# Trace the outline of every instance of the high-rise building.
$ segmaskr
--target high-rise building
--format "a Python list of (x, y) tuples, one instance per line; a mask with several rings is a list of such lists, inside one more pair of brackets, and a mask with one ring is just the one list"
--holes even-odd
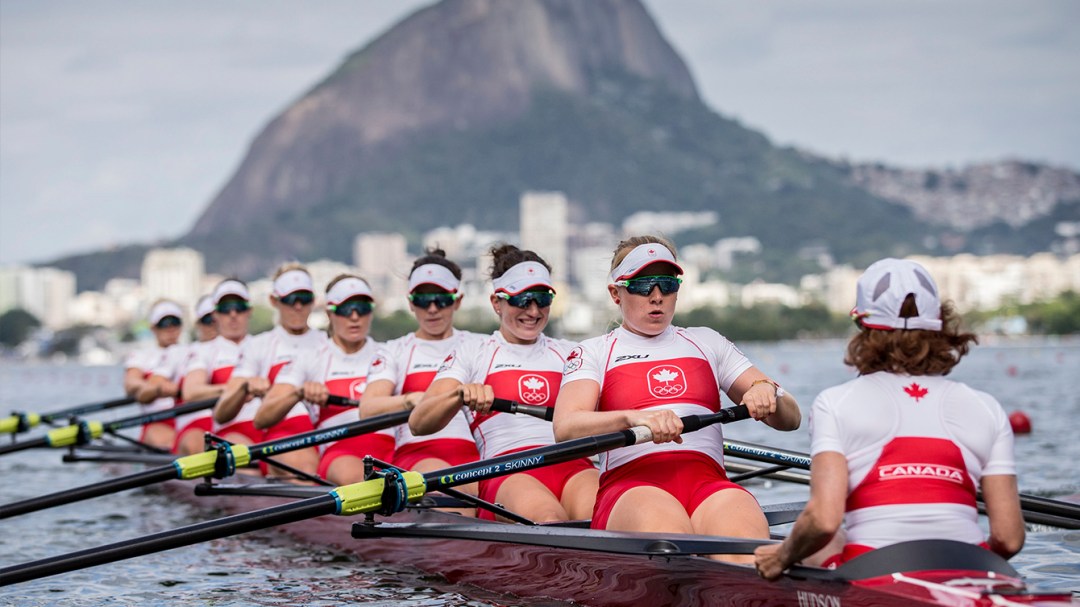
[(70, 323), (69, 305), (74, 300), (76, 292), (76, 279), (74, 273), (50, 267), (38, 268), (15, 266), (0, 269), (0, 313), (15, 308), (20, 308), (30, 313), (40, 320), (44, 326), (50, 329), (59, 329), (67, 327)]
[(141, 283), (144, 299), (144, 307), (149, 307), (154, 301), (164, 298), (175, 301), (191, 313), (199, 297), (204, 294), (203, 283), (205, 268), (204, 258), (201, 253), (189, 248), (173, 248), (171, 249), (151, 249), (144, 258), (141, 270)]
[(369, 282), (383, 311), (406, 308), (407, 279), (412, 260), (407, 251), (407, 241), (404, 236), (398, 233), (362, 233), (357, 235), (354, 241), (354, 262), (363, 278)]
[(523, 249), (535, 251), (552, 266), (552, 279), (558, 284), (566, 284), (570, 274), (568, 248), (568, 218), (569, 206), (566, 196), (560, 192), (539, 192), (532, 191), (523, 193), (520, 200), (520, 236)]

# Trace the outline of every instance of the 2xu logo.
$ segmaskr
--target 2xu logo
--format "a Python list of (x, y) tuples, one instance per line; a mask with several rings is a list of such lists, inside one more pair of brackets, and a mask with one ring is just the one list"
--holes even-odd
[(549, 400), (550, 394), (549, 383), (545, 378), (539, 375), (531, 374), (520, 376), (518, 383), (520, 400), (526, 404), (537, 405), (543, 405)]
[(657, 398), (668, 399), (679, 397), (687, 391), (687, 383), (683, 369), (674, 365), (666, 364), (654, 367), (647, 372), (646, 377), (650, 393)]

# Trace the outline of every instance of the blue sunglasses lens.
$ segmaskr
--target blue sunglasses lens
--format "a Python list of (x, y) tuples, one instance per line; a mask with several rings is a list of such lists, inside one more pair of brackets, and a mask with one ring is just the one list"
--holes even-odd
[(355, 312), (360, 316), (365, 316), (371, 313), (374, 308), (374, 303), (369, 301), (350, 301), (340, 304), (327, 306), (329, 310), (338, 316), (348, 318)]
[(161, 329), (173, 327), (179, 327), (182, 323), (181, 319), (175, 316), (165, 316), (156, 323), (155, 326), (156, 328)]
[(529, 307), (531, 303), (535, 302), (539, 308), (544, 308), (548, 307), (552, 304), (555, 294), (549, 291), (527, 291), (511, 296), (500, 293), (499, 296), (506, 300), (512, 306), (524, 309)]
[(458, 297), (458, 294), (450, 293), (416, 293), (408, 296), (411, 303), (416, 307), (426, 309), (433, 303), (439, 309), (443, 309), (452, 306)]
[(307, 291), (297, 291), (279, 298), (279, 301), (286, 306), (293, 306), (298, 303), (302, 305), (308, 305), (314, 302), (314, 294)]
[(215, 306), (216, 311), (221, 314), (228, 314), (233, 312), (242, 313), (247, 312), (250, 308), (250, 304), (245, 301), (226, 301), (220, 303)]
[(209, 326), (214, 324), (214, 319), (212, 314), (207, 314), (199, 319), (199, 323), (203, 325)]
[(618, 284), (625, 287), (629, 293), (642, 296), (648, 296), (652, 291), (654, 287), (659, 287), (661, 293), (666, 295), (674, 293), (678, 291), (682, 282), (680, 278), (673, 276), (648, 276), (644, 277), (621, 281)]

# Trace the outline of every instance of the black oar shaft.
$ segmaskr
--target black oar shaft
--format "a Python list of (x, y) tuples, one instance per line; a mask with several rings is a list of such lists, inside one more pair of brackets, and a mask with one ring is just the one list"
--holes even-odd
[(135, 399), (131, 397), (122, 398), (79, 406), (69, 409), (41, 415), (41, 420), (47, 423), (72, 416), (78, 416), (88, 413), (111, 409), (136, 403)]
[(40, 438), (17, 442), (6, 445), (0, 446), (0, 455), (24, 450), (34, 448), (43, 448), (49, 446), (49, 441), (47, 437), (40, 437)]
[(56, 506), (68, 504), (125, 490), (141, 487), (176, 478), (176, 468), (171, 464), (165, 465), (115, 479), (14, 502), (9, 504), (0, 505), (0, 519), (7, 518)]
[(175, 407), (169, 408), (109, 422), (103, 424), (104, 428), (115, 431), (126, 428), (144, 425), (178, 417), (185, 414), (212, 408), (216, 403), (218, 398), (210, 398), (197, 401), (188, 402)]
[(179, 528), (103, 546), (34, 561), (28, 563), (0, 568), (0, 586), (8, 585), (95, 566), (229, 536), (335, 513), (336, 505), (335, 499), (330, 494)]

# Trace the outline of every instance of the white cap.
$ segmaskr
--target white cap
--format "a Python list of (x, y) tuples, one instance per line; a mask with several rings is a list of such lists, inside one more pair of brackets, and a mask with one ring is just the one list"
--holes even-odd
[(151, 308), (148, 319), (151, 326), (155, 325), (167, 316), (173, 316), (179, 319), (183, 320), (183, 312), (179, 305), (171, 301), (160, 301)]
[(234, 279), (226, 279), (218, 284), (215, 288), (212, 295), (212, 299), (215, 306), (225, 297), (230, 295), (237, 296), (246, 301), (250, 301), (250, 295), (245, 285), (239, 281)]
[(314, 288), (311, 276), (308, 272), (298, 269), (293, 269), (283, 273), (273, 281), (273, 294), (278, 298), (283, 297), (298, 291), (303, 291), (314, 292)]
[[(924, 267), (914, 261), (887, 258), (876, 262), (866, 269), (857, 282), (856, 306), (851, 313), (864, 327), (883, 330), (906, 329), (941, 330), (941, 303), (936, 283)], [(900, 316), (901, 307), (909, 294), (914, 296), (919, 315), (906, 319)]]
[(684, 274), (683, 269), (676, 263), (674, 255), (665, 245), (657, 243), (646, 243), (633, 248), (611, 273), (609, 277), (612, 284), (622, 280), (626, 280), (634, 277), (649, 265), (661, 262), (669, 263), (676, 268), (678, 274)]
[(327, 303), (331, 305), (337, 305), (353, 297), (362, 296), (374, 299), (370, 286), (362, 279), (355, 277), (348, 277), (337, 282), (326, 294)]
[(514, 265), (498, 278), (493, 279), (494, 292), (503, 292), (509, 295), (513, 296), (535, 287), (542, 286), (554, 291), (550, 274), (546, 267), (541, 263), (533, 261), (526, 261)]
[(200, 297), (196, 305), (195, 311), (196, 313), (196, 317), (200, 319), (214, 311), (214, 303), (210, 295), (205, 295)]
[(439, 264), (424, 264), (413, 270), (409, 277), (408, 286), (408, 291), (411, 293), (417, 286), (428, 284), (437, 286), (451, 293), (456, 292), (460, 285), (460, 280), (456, 278), (450, 270), (444, 266)]

